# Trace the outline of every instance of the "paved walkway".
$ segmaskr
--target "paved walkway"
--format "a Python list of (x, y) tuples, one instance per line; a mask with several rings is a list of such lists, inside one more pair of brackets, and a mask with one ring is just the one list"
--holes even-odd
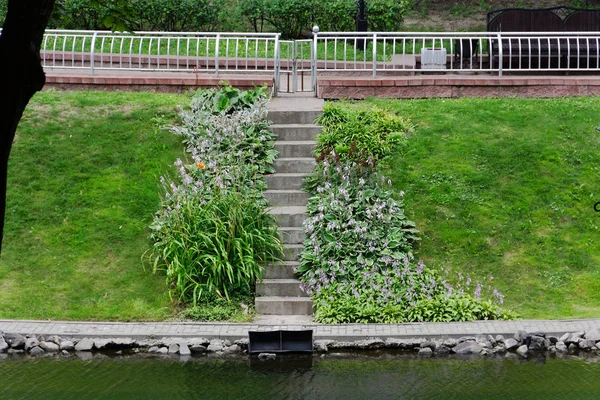
[(518, 330), (524, 330), (528, 332), (541, 331), (558, 336), (567, 332), (586, 331), (593, 329), (600, 329), (600, 318), (598, 319), (561, 320), (479, 321), (475, 322), (447, 323), (364, 324), (328, 325), (317, 324), (295, 325), (239, 324), (231, 323), (156, 322), (140, 323), (88, 322), (0, 320), (0, 331), (7, 333), (54, 335), (79, 338), (84, 337), (102, 337), (106, 338), (125, 337), (140, 339), (170, 337), (192, 337), (219, 338), (233, 340), (247, 336), (249, 330), (262, 331), (277, 329), (287, 329), (292, 330), (313, 329), (315, 339), (329, 339), (343, 341), (353, 341), (370, 337), (389, 338), (430, 338), (472, 336), (479, 335), (512, 335)]

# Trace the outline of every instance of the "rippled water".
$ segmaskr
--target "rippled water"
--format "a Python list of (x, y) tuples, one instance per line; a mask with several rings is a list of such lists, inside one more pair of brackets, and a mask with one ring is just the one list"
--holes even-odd
[(520, 399), (600, 399), (600, 363), (578, 359), (539, 359), (533, 360), (432, 358), (424, 359), (385, 355), (374, 357), (344, 355), (321, 357), (288, 357), (269, 362), (246, 358), (224, 359), (201, 358), (184, 361), (173, 359), (126, 358), (82, 360), (78, 359), (46, 359), (8, 358), (0, 361), (0, 399), (268, 399)]

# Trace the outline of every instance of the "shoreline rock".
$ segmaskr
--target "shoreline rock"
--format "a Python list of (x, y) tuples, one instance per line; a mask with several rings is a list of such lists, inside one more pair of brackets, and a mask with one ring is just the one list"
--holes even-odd
[[(469, 336), (456, 339), (451, 337), (434, 339), (414, 338), (387, 338), (385, 341), (376, 337), (353, 341), (341, 341), (322, 339), (314, 341), (314, 352), (319, 354), (336, 353), (340, 350), (363, 352), (392, 351), (401, 354), (412, 354), (424, 357), (441, 356), (477, 356), (488, 357), (525, 358), (537, 355), (563, 356), (569, 354), (586, 353), (600, 357), (600, 330), (595, 329), (588, 332), (569, 332), (559, 337), (548, 335), (544, 332), (527, 332), (520, 330), (507, 338), (502, 335), (493, 336), (489, 335)], [(69, 356), (73, 353), (80, 357), (90, 357), (94, 354), (130, 355), (140, 353), (156, 356), (177, 357), (183, 358), (213, 356), (227, 356), (248, 354), (248, 338), (240, 338), (232, 343), (228, 340), (199, 338), (164, 338), (160, 340), (133, 340), (129, 338), (88, 338), (76, 339), (65, 337), (10, 334), (0, 333), (0, 353), (11, 355), (27, 354), (34, 356), (42, 355)]]

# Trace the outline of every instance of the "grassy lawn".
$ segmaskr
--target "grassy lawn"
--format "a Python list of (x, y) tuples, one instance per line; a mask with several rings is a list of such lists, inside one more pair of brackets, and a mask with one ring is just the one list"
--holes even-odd
[(593, 212), (594, 203), (600, 201), (600, 133), (593, 129), (600, 124), (600, 98), (576, 98), (571, 99), (501, 99), (367, 100), (411, 118), (417, 126), (417, 133), (409, 139), (408, 144), (393, 160), (388, 172), (398, 190), (404, 190), (407, 215), (416, 222), (423, 239), (417, 254), (429, 265), (463, 272), (481, 280), (492, 273), (496, 285), (506, 296), (505, 304), (525, 318), (600, 317), (600, 213)]
[(155, 129), (154, 118), (176, 119), (176, 105), (188, 103), (186, 96), (142, 93), (66, 92), (46, 91), (36, 95), (28, 107), (19, 128), (10, 159), (7, 212), (3, 252), (0, 265), (0, 318), (115, 320), (154, 320), (169, 317), (173, 312), (163, 278), (143, 269), (141, 257), (150, 245), (148, 226), (158, 206), (159, 176), (170, 170), (175, 159), (182, 154), (181, 140), (168, 132)]

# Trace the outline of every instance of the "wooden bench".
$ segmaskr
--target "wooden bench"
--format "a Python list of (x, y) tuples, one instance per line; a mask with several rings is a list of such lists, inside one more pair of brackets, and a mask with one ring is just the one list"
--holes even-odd
[[(540, 36), (544, 36), (544, 32), (551, 32), (555, 33), (598, 32), (600, 28), (600, 9), (594, 10), (582, 9), (563, 6), (545, 9), (506, 9), (493, 11), (487, 14), (487, 32), (517, 32), (524, 33), (518, 38), (505, 37), (500, 40), (491, 39), (490, 57), (493, 66), (498, 66), (500, 62), (500, 54), (502, 54), (502, 66), (519, 69), (540, 68), (593, 68), (598, 66), (600, 59), (600, 42), (597, 38), (589, 39), (567, 34), (567, 38), (537, 38), (535, 32)], [(530, 37), (524, 37), (528, 32), (532, 33)]]

